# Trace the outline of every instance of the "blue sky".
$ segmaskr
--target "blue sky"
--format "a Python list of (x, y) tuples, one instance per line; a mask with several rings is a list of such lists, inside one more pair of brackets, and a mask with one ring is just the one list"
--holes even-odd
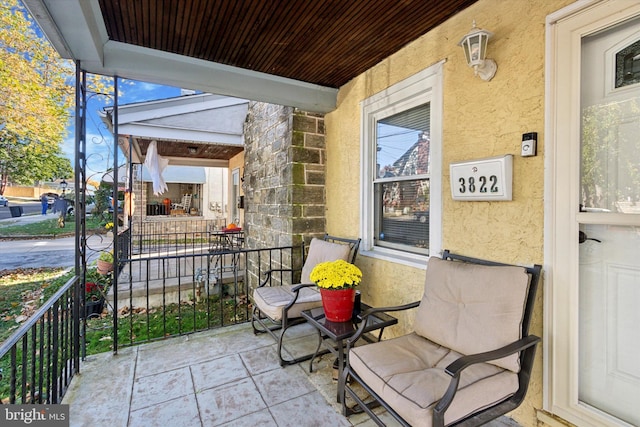
[[(113, 166), (113, 137), (97, 113), (107, 106), (112, 106), (112, 100), (93, 97), (87, 101), (87, 177), (99, 181), (105, 171)], [(174, 97), (179, 96), (181, 89), (173, 87), (138, 81), (128, 80), (126, 83), (119, 82), (119, 88), (120, 96), (118, 101), (120, 105)], [(63, 152), (71, 161), (73, 167), (74, 161), (75, 131), (75, 114), (70, 120), (67, 137), (64, 141), (62, 148)], [(124, 157), (120, 152), (119, 165), (125, 161)]]

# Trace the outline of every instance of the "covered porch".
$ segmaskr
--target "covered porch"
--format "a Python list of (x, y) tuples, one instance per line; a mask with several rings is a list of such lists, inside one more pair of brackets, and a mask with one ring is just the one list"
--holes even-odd
[[(110, 352), (88, 356), (82, 364), (81, 374), (74, 376), (62, 402), (70, 405), (71, 426), (124, 426), (129, 425), (224, 426), (375, 426), (374, 422), (363, 413), (346, 418), (341, 415), (341, 407), (335, 400), (337, 383), (332, 380), (332, 355), (324, 355), (314, 361), (313, 372), (309, 374), (309, 363), (305, 362), (284, 368), (280, 366), (276, 354), (276, 344), (268, 334), (254, 335), (249, 324), (242, 324), (123, 349), (116, 355)], [(292, 351), (314, 344), (316, 332), (312, 327), (305, 325), (294, 329), (298, 339), (293, 340)], [(511, 418), (503, 417), (487, 424), (494, 427), (519, 426)], [(397, 425), (394, 419), (378, 408), (385, 423), (390, 426)]]

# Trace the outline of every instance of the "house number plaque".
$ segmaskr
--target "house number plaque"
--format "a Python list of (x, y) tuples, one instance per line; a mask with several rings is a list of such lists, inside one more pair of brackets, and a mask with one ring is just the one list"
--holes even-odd
[(505, 155), (496, 157), (469, 161), (450, 163), (451, 189), (453, 200), (482, 201), (508, 201), (512, 200), (512, 171), (513, 155)]

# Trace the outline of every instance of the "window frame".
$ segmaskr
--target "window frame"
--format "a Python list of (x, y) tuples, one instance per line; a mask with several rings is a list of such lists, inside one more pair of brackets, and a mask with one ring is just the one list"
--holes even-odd
[[(441, 252), (442, 238), (442, 152), (443, 65), (445, 61), (443, 60), (413, 75), (366, 99), (361, 102), (361, 198), (360, 233), (362, 237), (361, 255), (425, 269), (428, 257)], [(420, 254), (399, 249), (375, 245), (375, 204), (374, 183), (381, 181), (377, 178), (376, 163), (376, 127), (378, 120), (426, 103), (430, 103), (430, 161), (429, 178), (430, 182), (429, 217), (429, 246), (428, 255)], [(410, 179), (418, 179), (414, 176)]]

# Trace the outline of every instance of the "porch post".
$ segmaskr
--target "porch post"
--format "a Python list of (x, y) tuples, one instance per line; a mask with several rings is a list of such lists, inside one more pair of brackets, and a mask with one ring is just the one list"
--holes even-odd
[(118, 251), (119, 247), (118, 216), (118, 199), (117, 201), (119, 180), (118, 173), (118, 109), (119, 105), (118, 100), (118, 78), (116, 74), (114, 77), (114, 96), (113, 119), (113, 179), (114, 183), (113, 194), (113, 200), (114, 204), (112, 221), (114, 225), (113, 228), (113, 262), (114, 264), (112, 285), (113, 287), (113, 340), (113, 353), (117, 355), (118, 345), (118, 284), (119, 262), (119, 256)]
[(85, 358), (86, 354), (85, 338), (86, 334), (86, 323), (82, 322), (80, 326), (80, 315), (83, 311), (85, 302), (84, 287), (86, 280), (86, 223), (85, 208), (86, 197), (85, 193), (86, 179), (86, 73), (81, 68), (80, 61), (76, 61), (75, 122), (74, 186), (75, 190), (74, 210), (75, 220), (75, 245), (76, 249), (75, 260), (75, 275), (79, 278), (74, 287), (73, 322), (73, 362), (76, 373), (80, 371), (80, 357)]

